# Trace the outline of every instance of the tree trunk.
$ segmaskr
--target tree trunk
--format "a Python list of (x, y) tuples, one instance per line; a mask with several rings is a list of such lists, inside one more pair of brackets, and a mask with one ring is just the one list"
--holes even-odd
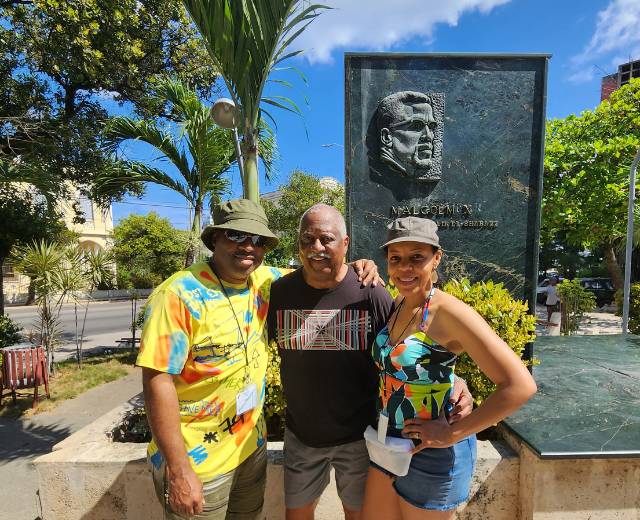
[(92, 292), (95, 286), (91, 285), (90, 288), (89, 296), (85, 310), (80, 338), (78, 353), (78, 366), (81, 371), (83, 367), (82, 364), (83, 342), (84, 335), (89, 305), (92, 298)]
[(0, 260), (0, 317), (4, 317), (4, 293), (3, 280), (3, 276), (2, 267), (4, 259), (3, 258), (1, 262)]
[[(192, 225), (192, 233), (199, 236), (201, 224), (201, 218), (203, 206), (203, 200), (196, 200), (194, 207), (194, 219)], [(185, 263), (185, 267), (188, 267), (194, 263), (196, 247), (195, 244), (191, 244), (188, 248)]]
[(195, 245), (191, 244), (188, 248), (186, 255), (185, 264), (185, 268), (190, 266), (194, 263), (195, 251)]
[(605, 260), (611, 276), (613, 285), (616, 290), (622, 290), (624, 287), (624, 279), (622, 275), (621, 270), (616, 261), (616, 256), (613, 244), (609, 243), (602, 243), (600, 246), (604, 254)]
[(28, 289), (27, 301), (26, 301), (25, 305), (35, 305), (36, 301), (35, 280), (36, 279), (32, 279), (29, 284)]
[(259, 182), (258, 159), (258, 149), (257, 130), (253, 132), (247, 128), (243, 142), (244, 153), (246, 154), (244, 162), (244, 198), (259, 204)]

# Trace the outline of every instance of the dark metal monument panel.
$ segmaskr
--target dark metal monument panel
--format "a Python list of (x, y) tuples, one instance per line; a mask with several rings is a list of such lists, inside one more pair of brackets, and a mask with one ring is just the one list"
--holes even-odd
[(623, 458), (640, 457), (640, 337), (632, 335), (594, 336), (540, 336), (534, 341), (536, 356), (541, 362), (532, 371), (539, 391), (520, 409), (503, 421), (507, 426), (531, 447), (540, 458)]
[(441, 277), (503, 282), (516, 298), (533, 301), (537, 276), (542, 164), (548, 55), (437, 55), (347, 54), (345, 58), (346, 97), (345, 102), (346, 121), (345, 138), (347, 203), (346, 208), (351, 244), (351, 258), (372, 258), (380, 265), (387, 265), (380, 247), (386, 237), (386, 226), (394, 217), (414, 215), (432, 219), (437, 223), (445, 256), (441, 266)]

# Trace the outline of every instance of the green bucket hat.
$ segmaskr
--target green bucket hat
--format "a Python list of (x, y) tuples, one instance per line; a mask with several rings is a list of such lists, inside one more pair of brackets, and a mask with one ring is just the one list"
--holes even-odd
[(222, 202), (215, 207), (213, 214), (213, 218), (214, 224), (206, 227), (201, 234), (201, 238), (205, 246), (212, 251), (214, 251), (211, 238), (216, 229), (231, 229), (251, 234), (264, 236), (267, 240), (266, 251), (271, 251), (278, 245), (279, 239), (268, 229), (269, 223), (265, 213), (262, 207), (254, 202), (246, 199), (234, 199)]

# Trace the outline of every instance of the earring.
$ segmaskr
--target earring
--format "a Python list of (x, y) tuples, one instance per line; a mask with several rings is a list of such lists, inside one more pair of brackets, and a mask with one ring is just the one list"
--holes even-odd
[(434, 270), (432, 273), (431, 278), (432, 284), (436, 284), (438, 280), (438, 275), (436, 271)]

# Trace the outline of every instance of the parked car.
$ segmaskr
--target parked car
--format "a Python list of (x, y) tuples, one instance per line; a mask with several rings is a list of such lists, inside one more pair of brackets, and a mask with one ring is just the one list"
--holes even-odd
[[(545, 291), (550, 282), (550, 278), (546, 278), (540, 283), (537, 288), (537, 294), (536, 299), (539, 304), (545, 304), (547, 296)], [(561, 283), (565, 279), (562, 277), (558, 277), (558, 284)]]
[(615, 292), (611, 278), (605, 278), (595, 277), (593, 278), (583, 278), (579, 279), (580, 284), (585, 290), (587, 292), (593, 293), (596, 297), (596, 304), (599, 308), (605, 305), (611, 305), (615, 300)]

